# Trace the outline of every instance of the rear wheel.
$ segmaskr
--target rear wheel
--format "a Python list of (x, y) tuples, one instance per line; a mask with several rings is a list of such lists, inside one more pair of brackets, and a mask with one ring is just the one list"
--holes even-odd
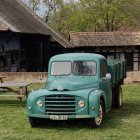
[(113, 92), (113, 96), (111, 97), (113, 97), (112, 102), (112, 104), (114, 108), (118, 108), (122, 106), (122, 89), (120, 85), (119, 85), (115, 87)]
[(89, 123), (91, 127), (100, 127), (102, 123), (104, 115), (104, 106), (101, 100), (100, 102), (99, 109), (99, 113), (97, 117), (95, 118), (90, 119)]

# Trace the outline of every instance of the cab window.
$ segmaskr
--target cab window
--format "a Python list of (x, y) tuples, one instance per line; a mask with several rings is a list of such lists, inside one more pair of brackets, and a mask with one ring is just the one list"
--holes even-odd
[(107, 62), (104, 60), (102, 60), (100, 64), (100, 78), (106, 77), (107, 69)]
[(73, 74), (79, 76), (92, 76), (96, 75), (96, 62), (94, 61), (74, 61), (73, 66)]

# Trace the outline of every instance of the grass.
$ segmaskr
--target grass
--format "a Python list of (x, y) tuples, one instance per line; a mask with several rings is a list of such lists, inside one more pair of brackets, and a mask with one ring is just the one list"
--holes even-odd
[[(26, 103), (24, 99), (23, 107), (19, 107), (19, 105), (17, 99), (13, 97), (11, 98), (3, 98), (5, 97), (0, 98), (0, 140), (55, 140), (60, 140), (58, 139), (65, 140), (71, 140), (69, 139), (78, 140), (119, 140), (117, 139), (124, 140), (136, 140), (140, 139), (140, 85), (136, 84), (129, 84), (123, 86), (123, 104), (122, 108), (118, 109), (113, 109), (109, 112), (105, 118), (105, 119), (101, 128), (95, 129), (89, 127), (86, 122), (82, 123), (81, 121), (65, 122), (52, 123), (52, 122), (48, 123), (45, 125), (39, 128), (31, 128), (26, 115), (26, 109), (25, 105)], [(43, 87), (43, 85), (39, 84), (35, 84), (30, 87), (30, 89), (37, 89), (41, 87)]]

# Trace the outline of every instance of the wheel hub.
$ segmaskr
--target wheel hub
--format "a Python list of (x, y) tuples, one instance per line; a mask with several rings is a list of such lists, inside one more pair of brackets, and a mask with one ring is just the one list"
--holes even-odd
[(98, 125), (100, 125), (102, 121), (103, 117), (103, 110), (101, 104), (99, 108), (99, 113), (98, 117), (95, 118), (95, 123)]

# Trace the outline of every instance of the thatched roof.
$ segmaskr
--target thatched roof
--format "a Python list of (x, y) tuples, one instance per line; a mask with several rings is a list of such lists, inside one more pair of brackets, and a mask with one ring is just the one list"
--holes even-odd
[(9, 27), (5, 25), (5, 24), (0, 21), (0, 31), (8, 31), (9, 29)]
[(131, 46), (140, 45), (140, 32), (71, 32), (70, 35), (70, 42), (76, 47), (93, 47), (110, 46)]
[(0, 31), (5, 31), (10, 30), (14, 32), (25, 33), (31, 33), (38, 34), (51, 35), (53, 39), (54, 39), (58, 42), (63, 46), (67, 48), (68, 47), (73, 47), (73, 46), (70, 42), (63, 38), (57, 33), (53, 30), (42, 20), (36, 15), (19, 0), (0, 0)]

